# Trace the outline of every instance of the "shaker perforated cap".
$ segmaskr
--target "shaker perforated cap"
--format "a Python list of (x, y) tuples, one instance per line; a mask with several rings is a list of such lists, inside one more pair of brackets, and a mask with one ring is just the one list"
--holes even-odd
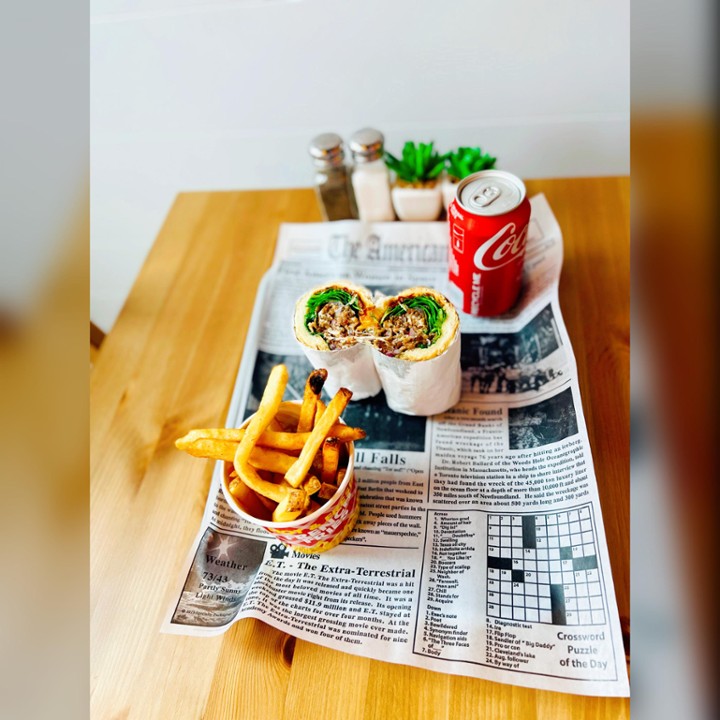
[(342, 138), (336, 133), (323, 133), (313, 138), (310, 143), (308, 148), (309, 152), (313, 159), (315, 165), (319, 167), (328, 167), (340, 165), (343, 161), (344, 157), (343, 144)]
[(354, 133), (350, 138), (349, 145), (353, 158), (357, 162), (369, 162), (381, 158), (383, 154), (384, 142), (384, 135), (379, 131), (372, 128), (364, 128)]

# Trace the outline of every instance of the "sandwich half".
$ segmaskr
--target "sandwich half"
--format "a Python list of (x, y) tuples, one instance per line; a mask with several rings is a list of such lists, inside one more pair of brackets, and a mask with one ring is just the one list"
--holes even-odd
[(344, 280), (313, 288), (296, 301), (293, 324), (295, 336), (313, 367), (328, 369), (328, 375), (325, 388), (332, 397), (340, 387), (347, 387), (353, 392), (353, 400), (359, 400), (377, 395), (381, 389), (381, 383), (374, 365), (372, 347), (363, 340), (373, 336), (376, 323), (372, 298), (368, 289)]
[(461, 388), (460, 343), (459, 317), (452, 303), (440, 293), (428, 287), (415, 287), (403, 291), (396, 296), (386, 298), (377, 306), (378, 323), (375, 342), (375, 365), (386, 395), (388, 406), (393, 410), (404, 414), (429, 416), (444, 412), (459, 401)]
[(334, 283), (314, 288), (300, 298), (295, 305), (294, 327), (295, 335), (299, 342), (309, 348), (321, 351), (344, 349), (356, 344), (360, 338), (371, 332), (375, 322), (372, 297), (367, 289), (347, 281), (339, 281)]
[(405, 290), (397, 296), (385, 298), (377, 307), (378, 322), (374, 344), (385, 356), (411, 361), (423, 361), (432, 359), (445, 352), (456, 337), (459, 329), (459, 317), (452, 303), (440, 293), (429, 287), (415, 287)]

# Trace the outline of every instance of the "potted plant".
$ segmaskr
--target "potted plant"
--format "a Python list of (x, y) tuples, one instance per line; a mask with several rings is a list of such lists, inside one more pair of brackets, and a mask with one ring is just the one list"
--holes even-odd
[(446, 174), (441, 186), (444, 206), (446, 210), (455, 195), (457, 183), (466, 177), (481, 170), (494, 169), (497, 159), (482, 151), (479, 147), (459, 147), (458, 149), (447, 154), (447, 161)]
[(439, 178), (445, 166), (446, 156), (438, 153), (434, 148), (434, 143), (423, 143), (405, 142), (400, 160), (386, 151), (385, 162), (388, 168), (395, 173), (396, 179), (391, 192), (394, 209), (399, 219), (409, 221), (423, 221), (436, 220), (442, 209), (442, 195), (439, 185)]

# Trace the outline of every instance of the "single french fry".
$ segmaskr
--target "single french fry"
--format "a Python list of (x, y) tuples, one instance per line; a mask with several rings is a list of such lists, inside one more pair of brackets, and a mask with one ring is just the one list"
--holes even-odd
[(308, 496), (315, 494), (321, 487), (321, 482), (315, 475), (310, 475), (308, 479), (302, 484), (302, 489), (306, 492)]
[(298, 458), (285, 474), (285, 479), (294, 487), (298, 487), (309, 470), (314, 457), (333, 426), (338, 420), (352, 395), (351, 391), (346, 388), (340, 388), (327, 407), (320, 420), (311, 432), (310, 436), (304, 445)]
[(273, 512), (272, 517), (273, 522), (289, 522), (295, 520), (301, 515), (305, 508), (305, 501), (299, 502), (289, 493), (277, 506)]
[(297, 427), (297, 432), (307, 432), (312, 429), (316, 408), (314, 397), (307, 398), (307, 392), (304, 396), (300, 411), (300, 414)]
[(319, 396), (316, 402), (316, 410), (313, 427), (318, 423), (320, 419), (326, 408), (325, 404)]
[(339, 487), (329, 483), (322, 483), (320, 488), (318, 492), (318, 497), (324, 500), (328, 500), (332, 498), (337, 491), (338, 488)]
[(220, 440), (212, 438), (200, 438), (190, 443), (185, 443), (181, 449), (195, 457), (219, 460), (225, 460), (232, 463), (238, 446), (237, 442), (225, 440)]
[(263, 447), (258, 446), (252, 449), (249, 460), (250, 464), (257, 469), (267, 470), (274, 473), (280, 473), (282, 476), (291, 467), (296, 458), (290, 455)]
[(337, 485), (340, 486), (344, 480), (346, 473), (347, 469), (345, 468), (340, 468), (342, 469), (338, 470), (336, 481)]
[(273, 418), (277, 414), (288, 379), (287, 368), (283, 365), (275, 365), (271, 371), (257, 411), (252, 417), (239, 444), (234, 461), (235, 468), (240, 478), (243, 479), (243, 466), (247, 464), (251, 453), (259, 437), (267, 428)]
[(313, 371), (308, 376), (304, 389), (303, 400), (301, 406), (297, 429), (297, 432), (309, 432), (313, 427), (317, 400), (327, 377), (327, 370), (321, 368)]
[[(201, 429), (194, 429), (190, 431), (183, 437), (176, 441), (176, 447), (183, 450), (185, 445), (190, 444), (201, 439), (211, 439), (235, 442), (237, 443), (241, 442), (246, 432), (246, 428), (205, 428)], [(271, 429), (266, 432), (273, 432)]]
[(184, 438), (176, 442), (176, 446), (180, 449), (195, 457), (219, 460), (224, 460), (229, 462), (233, 462), (238, 443), (231, 441), (202, 437), (186, 443)]
[(339, 459), (339, 440), (335, 437), (329, 437), (324, 440), (322, 447), (322, 468), (321, 481), (324, 483), (332, 483), (335, 479), (337, 471)]

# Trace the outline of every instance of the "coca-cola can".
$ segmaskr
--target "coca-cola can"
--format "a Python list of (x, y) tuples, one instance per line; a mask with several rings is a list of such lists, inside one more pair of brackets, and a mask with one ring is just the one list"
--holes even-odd
[(462, 311), (474, 316), (494, 316), (507, 312), (517, 301), (521, 288), (526, 242), (531, 209), (524, 184), (519, 178), (507, 172), (496, 170), (487, 170), (470, 175), (458, 184), (455, 196), (448, 209), (450, 240), (449, 280), (462, 294)]

